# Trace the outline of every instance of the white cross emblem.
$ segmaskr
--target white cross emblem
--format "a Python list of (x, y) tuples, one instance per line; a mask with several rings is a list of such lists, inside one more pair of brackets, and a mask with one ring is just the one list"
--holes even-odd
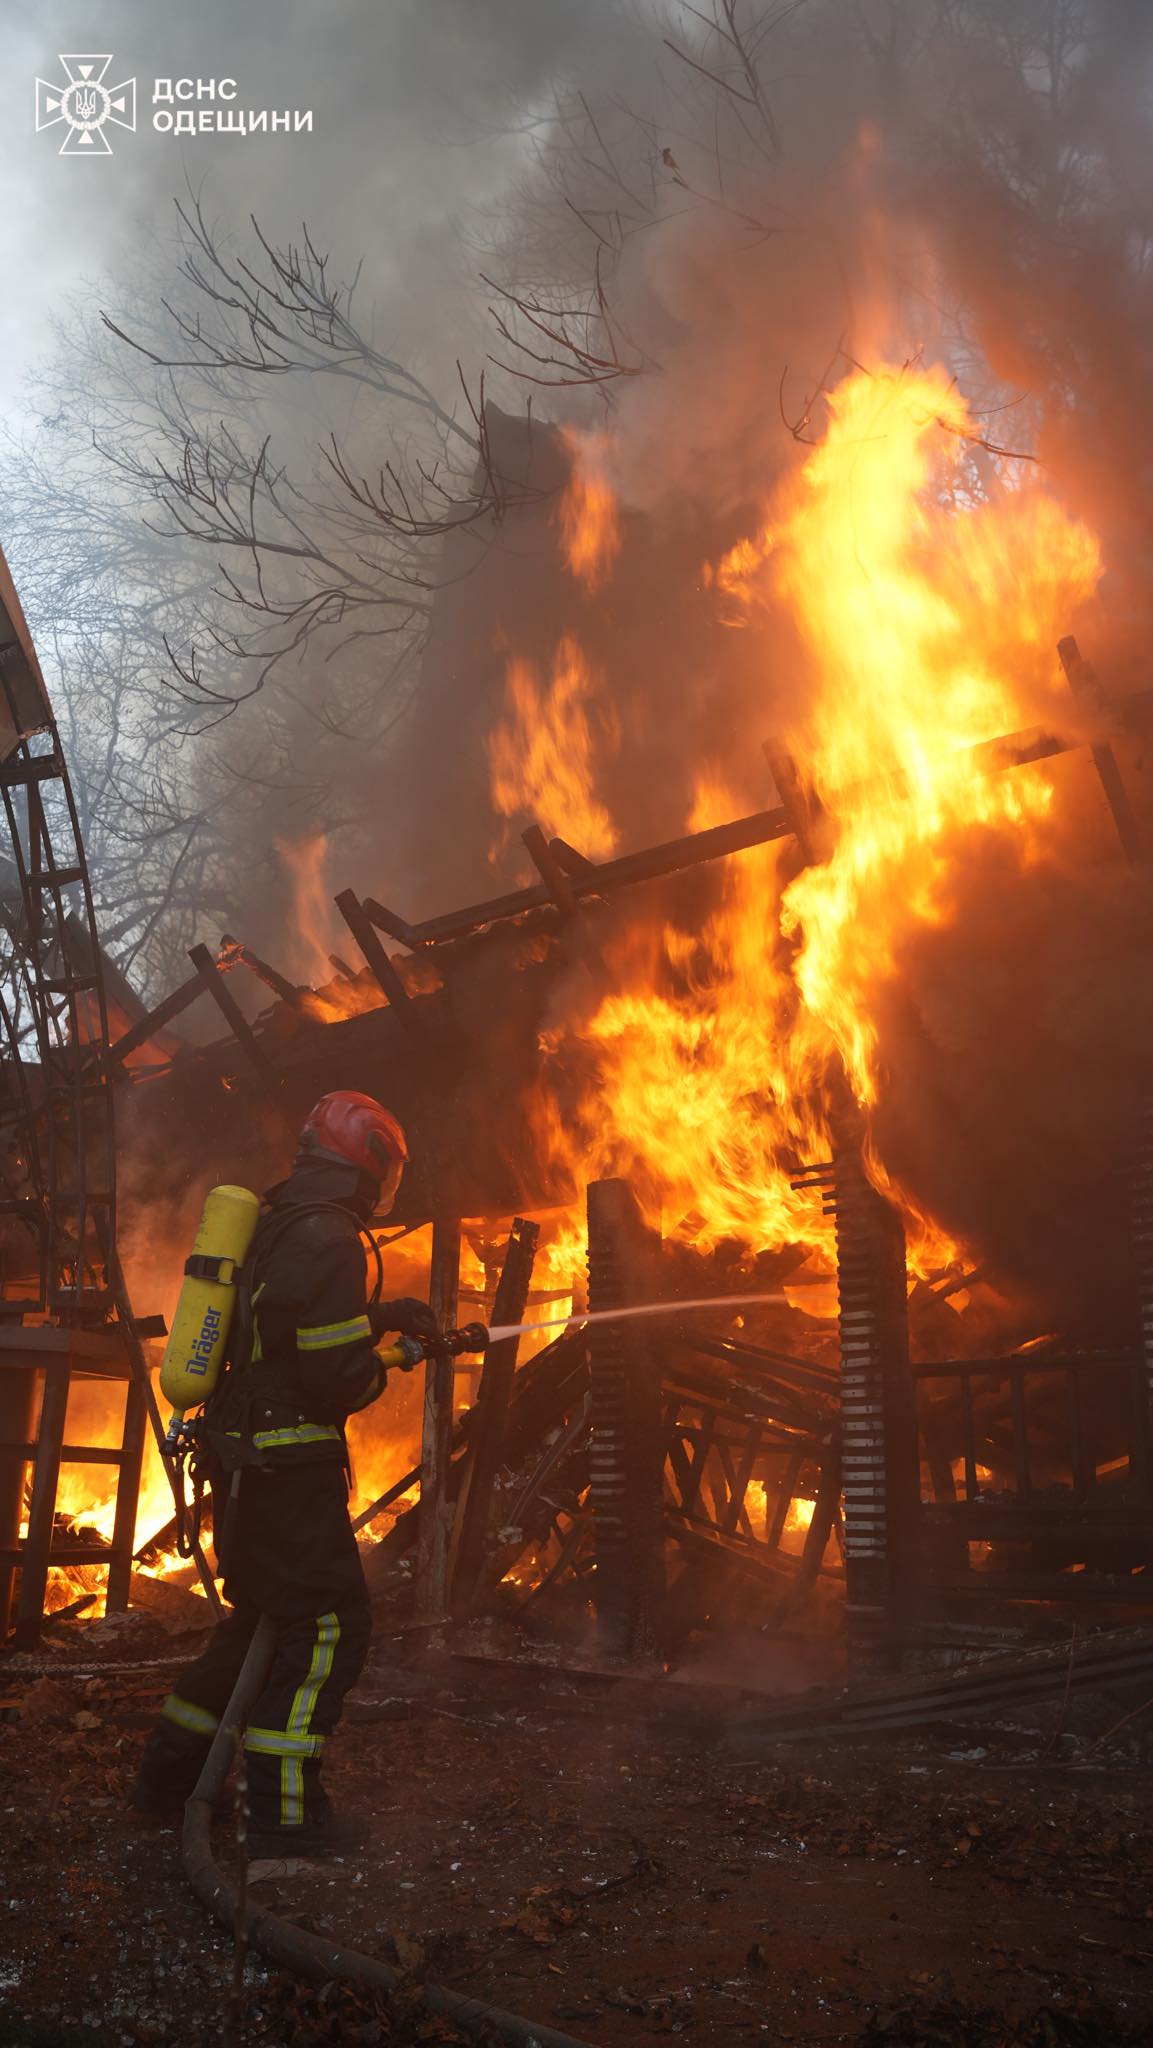
[(68, 126), (59, 154), (112, 155), (112, 149), (104, 130), (106, 122), (135, 132), (136, 122), (136, 79), (108, 88), (103, 82), (112, 60), (111, 55), (61, 55), (59, 61), (66, 78), (62, 85), (36, 78), (36, 131), (64, 122)]

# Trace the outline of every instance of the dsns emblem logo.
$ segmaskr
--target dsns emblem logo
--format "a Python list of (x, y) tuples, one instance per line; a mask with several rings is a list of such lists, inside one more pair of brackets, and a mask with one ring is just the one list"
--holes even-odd
[(112, 61), (111, 55), (60, 55), (59, 62), (65, 75), (63, 83), (51, 84), (38, 77), (36, 81), (36, 131), (65, 123), (67, 128), (59, 154), (112, 155), (112, 147), (104, 131), (106, 123), (135, 132), (136, 122), (136, 83), (134, 79), (112, 87), (103, 83)]

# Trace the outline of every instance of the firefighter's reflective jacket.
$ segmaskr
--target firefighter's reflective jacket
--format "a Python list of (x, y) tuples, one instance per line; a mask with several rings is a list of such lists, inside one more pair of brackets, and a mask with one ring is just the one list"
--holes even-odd
[(309, 1174), (298, 1172), (269, 1192), (242, 1280), (229, 1366), (204, 1412), (206, 1449), (225, 1469), (253, 1461), (265, 1465), (347, 1459), (344, 1423), (381, 1394), (386, 1376), (374, 1347), (379, 1338), (368, 1300), (365, 1250), (357, 1217), (350, 1208), (322, 1199)]

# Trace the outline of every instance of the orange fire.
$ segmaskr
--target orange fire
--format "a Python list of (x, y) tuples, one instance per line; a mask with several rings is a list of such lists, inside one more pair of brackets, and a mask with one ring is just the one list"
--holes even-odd
[[(798, 1555), (803, 1551), (805, 1539), (814, 1517), (816, 1505), (815, 1499), (796, 1495), (789, 1502), (781, 1529), (780, 1545), (783, 1550)], [(764, 1480), (754, 1479), (749, 1482), (747, 1505), (752, 1516), (754, 1529), (758, 1537), (768, 1528), (777, 1506), (776, 1487), (771, 1489)]]
[[(766, 679), (777, 672), (768, 637), (787, 618), (807, 676), (801, 700), (778, 720), (777, 740), (796, 761), (803, 789), (821, 805), (805, 864), (793, 838), (733, 857), (718, 876), (720, 899), (702, 931), (666, 924), (628, 937), (608, 963), (614, 985), (585, 1017), (553, 1030), (544, 1048), (569, 1066), (583, 1055), (592, 1068), (579, 1115), (542, 1117), (577, 1184), (591, 1174), (630, 1173), (663, 1230), (706, 1248), (730, 1237), (756, 1251), (799, 1240), (827, 1253), (829, 1228), (814, 1197), (789, 1185), (798, 1164), (829, 1157), (831, 1089), (845, 1085), (867, 1113), (887, 1085), (880, 998), (901, 976), (904, 949), (925, 926), (948, 925), (970, 834), (996, 833), (1019, 869), (1043, 858), (1052, 844), (1052, 785), (1043, 768), (993, 775), (969, 750), (1031, 723), (1053, 689), (1054, 645), (1094, 590), (1102, 567), (1096, 540), (1018, 463), (982, 483), (972, 462), (976, 431), (963, 399), (941, 370), (907, 366), (902, 370), (854, 371), (829, 395), (827, 433), (773, 495), (759, 533), (740, 543), (710, 575), (730, 624), (765, 636)], [(584, 807), (597, 804), (588, 749), (567, 749), (557, 797), (548, 779), (555, 746), (534, 751), (533, 801), (546, 816), (580, 774)], [(958, 1249), (899, 1190), (915, 1272), (947, 1263)], [(714, 773), (698, 789), (693, 828), (734, 815), (734, 802)], [(497, 804), (511, 807), (510, 774), (506, 773)]]
[(289, 926), (293, 951), (292, 970), (305, 985), (328, 981), (332, 972), (330, 953), (334, 944), (332, 896), (326, 878), (328, 843), (325, 833), (316, 833), (297, 841), (277, 840), (276, 850), (288, 871), (292, 886), (292, 914)]
[[(1055, 843), (1053, 785), (1043, 765), (997, 776), (974, 759), (971, 749), (1053, 711), (1053, 646), (1094, 591), (1101, 567), (1097, 541), (1019, 464), (980, 480), (972, 463), (973, 426), (963, 400), (940, 371), (909, 368), (850, 374), (828, 397), (828, 430), (772, 495), (757, 532), (734, 548), (708, 579), (729, 625), (763, 639), (766, 682), (778, 673), (771, 635), (787, 620), (806, 684), (775, 730), (816, 810), (807, 850), (791, 838), (748, 850), (715, 868), (715, 905), (703, 925), (632, 921), (604, 946), (604, 974), (543, 1038), (545, 1084), (535, 1108), (539, 1141), (580, 1187), (592, 1175), (628, 1173), (664, 1233), (707, 1250), (728, 1238), (756, 1252), (800, 1241), (828, 1268), (830, 1226), (815, 1195), (791, 1187), (797, 1165), (829, 1157), (832, 1092), (846, 1086), (867, 1117), (888, 1087), (884, 1002), (918, 933), (949, 923), (972, 835), (996, 834), (1009, 868), (1044, 861)], [(615, 851), (619, 833), (597, 784), (617, 731), (579, 644), (565, 634), (547, 679), (520, 658), (508, 662), (505, 709), (488, 743), (494, 802), (502, 817), (529, 816), (599, 859)], [(408, 1469), (419, 1447), (419, 1374), (353, 1427), (358, 1506)], [(292, 851), (303, 973), (327, 975), (331, 944), (322, 839)], [(552, 1220), (536, 1270), (542, 1320), (578, 1298), (584, 1250), (579, 1208)], [(899, 1186), (915, 1272), (948, 1264), (959, 1251)], [(429, 1248), (416, 1235), (387, 1251), (386, 1293), (424, 1293)], [(733, 815), (740, 805), (716, 767), (701, 776), (688, 825), (697, 830)], [(147, 1535), (168, 1513), (163, 1477), (150, 1457), (137, 1534)], [(93, 1501), (91, 1468), (75, 1507), (108, 1528), (112, 1499)], [(807, 1507), (799, 1503), (787, 1533), (800, 1541)], [(480, 1289), (485, 1271), (474, 1261), (465, 1282)]]
[(613, 715), (596, 704), (596, 683), (587, 661), (572, 635), (564, 634), (557, 647), (551, 678), (545, 685), (532, 663), (513, 657), (506, 671), (506, 712), (487, 742), (495, 809), (507, 820), (522, 815), (541, 824), (549, 835), (561, 835), (589, 858), (605, 858), (614, 851), (618, 835), (608, 810), (593, 793), (598, 747), (606, 752), (616, 748), (617, 728)]
[(602, 434), (581, 434), (568, 429), (564, 436), (572, 464), (570, 478), (561, 499), (558, 512), (564, 558), (570, 571), (592, 594), (601, 588), (610, 573), (620, 549), (620, 530), (616, 495), (606, 475), (606, 460), (609, 450), (608, 438)]
[(326, 835), (319, 833), (295, 842), (277, 841), (277, 851), (289, 872), (292, 884), (292, 913), (290, 923), (293, 948), (292, 968), (301, 978), (303, 1008), (320, 1022), (338, 1021), (382, 1007), (385, 997), (372, 975), (364, 971), (352, 978), (334, 971), (334, 954), (341, 944), (348, 945), (348, 935), (335, 910), (327, 873), (328, 843)]

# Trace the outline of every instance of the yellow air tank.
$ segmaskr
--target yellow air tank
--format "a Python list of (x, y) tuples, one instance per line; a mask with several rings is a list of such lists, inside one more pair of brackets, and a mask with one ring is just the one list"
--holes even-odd
[(185, 1278), (165, 1350), (160, 1376), (161, 1390), (178, 1415), (205, 1402), (215, 1386), (224, 1356), (236, 1303), (236, 1276), (249, 1251), (261, 1207), (257, 1195), (242, 1187), (223, 1185), (213, 1188), (206, 1199), (192, 1253), (185, 1265)]

